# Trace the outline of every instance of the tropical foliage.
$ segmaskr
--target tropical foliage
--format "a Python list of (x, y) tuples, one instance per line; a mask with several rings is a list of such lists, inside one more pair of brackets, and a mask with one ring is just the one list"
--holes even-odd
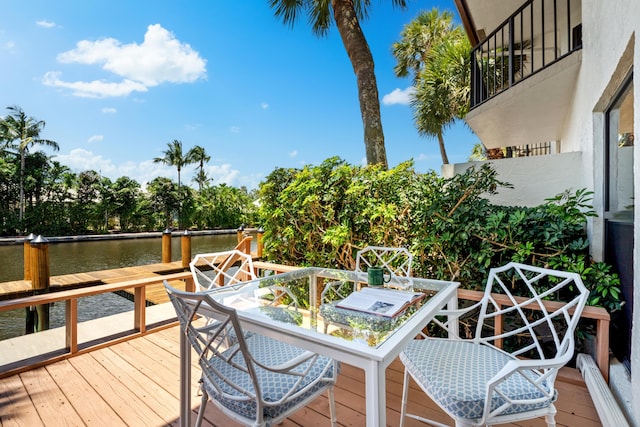
[(54, 141), (40, 138), (40, 132), (45, 128), (45, 122), (26, 115), (26, 114), (19, 106), (11, 106), (7, 108), (10, 112), (7, 117), (0, 121), (0, 142), (5, 142), (4, 151), (18, 155), (20, 159), (19, 200), (19, 220), (23, 220), (25, 203), (24, 192), (24, 185), (26, 162), (26, 156), (29, 152), (29, 149), (35, 145), (45, 145), (57, 151), (59, 148), (58, 143)]
[(619, 281), (608, 265), (589, 259), (586, 220), (595, 214), (590, 205), (591, 193), (583, 190), (561, 194), (536, 207), (511, 207), (492, 205), (485, 197), (511, 185), (499, 180), (495, 171), (486, 164), (447, 180), (432, 173), (418, 174), (409, 162), (387, 171), (378, 166), (352, 166), (337, 158), (331, 158), (318, 166), (301, 169), (276, 169), (260, 187), (260, 218), (264, 229), (265, 252), (269, 259), (291, 265), (310, 265), (354, 269), (356, 251), (368, 245), (408, 247), (414, 255), (414, 272), (417, 276), (460, 281), (466, 289), (483, 289), (489, 268), (514, 261), (578, 272), (592, 291), (590, 303), (615, 311), (620, 306)]
[[(37, 144), (57, 150), (59, 144), (38, 137), (45, 123), (28, 116), (18, 107), (9, 107), (10, 114), (0, 118), (0, 235), (18, 235), (31, 232), (48, 236), (91, 233), (104, 233), (114, 229), (125, 231), (149, 231), (175, 227), (208, 229), (213, 228), (236, 228), (241, 224), (253, 225), (255, 207), (253, 197), (246, 189), (230, 187), (224, 184), (211, 185), (204, 166), (211, 158), (202, 147), (196, 146), (183, 153), (181, 141), (175, 140), (168, 144), (164, 156), (153, 160), (167, 164), (178, 168), (178, 182), (160, 176), (144, 186), (129, 177), (123, 176), (113, 181), (92, 170), (75, 173), (41, 151), (28, 151)], [(199, 190), (180, 184), (180, 173), (184, 165), (198, 163), (197, 181)]]

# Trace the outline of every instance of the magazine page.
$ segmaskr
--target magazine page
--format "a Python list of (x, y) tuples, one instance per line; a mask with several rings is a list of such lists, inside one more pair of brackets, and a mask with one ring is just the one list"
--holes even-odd
[(358, 291), (351, 294), (346, 298), (338, 303), (337, 307), (350, 309), (383, 316), (392, 317), (402, 311), (408, 306), (414, 302), (422, 298), (425, 294), (421, 293), (402, 291), (392, 289), (380, 288), (366, 287)]

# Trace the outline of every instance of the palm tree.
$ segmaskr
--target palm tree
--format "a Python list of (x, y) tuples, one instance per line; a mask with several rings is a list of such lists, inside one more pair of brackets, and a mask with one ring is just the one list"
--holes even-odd
[(414, 21), (406, 26), (402, 33), (402, 40), (393, 44), (393, 53), (398, 63), (394, 70), (400, 78), (412, 74), (416, 90), (411, 97), (411, 105), (414, 112), (414, 119), (418, 132), (422, 135), (436, 136), (438, 141), (443, 164), (449, 164), (443, 137), (445, 129), (457, 119), (463, 118), (468, 111), (469, 97), (469, 69), (471, 47), (461, 28), (453, 25), (453, 15), (447, 11), (440, 13), (436, 7), (430, 11), (421, 13)]
[(434, 49), (427, 65), (420, 73), (419, 82), (413, 95), (411, 103), (414, 113), (414, 120), (419, 133), (423, 135), (435, 136), (438, 140), (443, 164), (449, 164), (443, 137), (444, 132), (455, 120), (464, 118), (469, 108), (470, 83), (470, 56), (471, 48), (467, 38), (462, 31), (457, 31), (452, 34), (452, 39), (443, 42)]
[(196, 175), (191, 179), (198, 184), (199, 188), (199, 192), (201, 192), (206, 184), (210, 181), (210, 177), (208, 176), (207, 172), (203, 170), (199, 170)]
[(57, 142), (51, 140), (39, 138), (40, 132), (45, 128), (45, 122), (26, 115), (24, 111), (18, 106), (6, 107), (11, 112), (8, 116), (0, 120), (0, 139), (5, 141), (6, 146), (17, 150), (20, 158), (19, 213), (19, 220), (21, 224), (24, 216), (24, 184), (25, 156), (28, 152), (30, 147), (39, 144), (45, 145), (56, 151), (60, 150)]
[(167, 150), (163, 151), (164, 157), (157, 157), (153, 159), (153, 163), (160, 163), (176, 167), (178, 174), (178, 188), (181, 184), (181, 171), (184, 166), (195, 162), (190, 158), (189, 153), (183, 154), (182, 142), (174, 139), (172, 142), (167, 143)]
[(199, 187), (199, 191), (201, 191), (204, 184), (207, 182), (208, 178), (206, 173), (204, 170), (204, 163), (205, 163), (211, 160), (211, 156), (208, 155), (203, 147), (197, 145), (190, 149), (187, 155), (193, 162), (199, 164), (198, 168), (199, 170), (197, 174), (193, 179), (198, 183)]
[[(364, 140), (368, 164), (381, 164), (386, 170), (388, 166), (381, 119), (377, 83), (375, 75), (373, 58), (365, 37), (360, 26), (360, 20), (366, 19), (371, 4), (370, 0), (269, 0), (271, 8), (275, 9), (275, 16), (281, 18), (284, 23), (292, 26), (300, 15), (306, 14), (314, 35), (325, 36), (332, 24), (332, 16), (352, 65), (357, 81), (360, 106), (364, 130)], [(392, 4), (403, 9), (406, 8), (406, 0), (391, 0)]]
[(453, 29), (453, 14), (448, 11), (440, 12), (436, 7), (429, 11), (421, 12), (411, 23), (407, 24), (401, 33), (402, 39), (392, 45), (392, 52), (397, 61), (394, 71), (398, 77), (407, 77), (411, 73), (415, 85), (418, 80), (420, 72), (427, 62), (427, 56), (434, 46), (439, 44)]

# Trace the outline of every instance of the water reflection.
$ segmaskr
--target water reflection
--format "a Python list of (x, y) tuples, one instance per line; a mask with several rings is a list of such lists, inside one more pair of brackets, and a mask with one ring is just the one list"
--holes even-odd
[[(139, 239), (51, 243), (49, 245), (50, 275), (58, 275), (127, 267), (162, 262), (161, 238), (145, 238)], [(103, 294), (79, 299), (78, 310), (79, 322), (95, 318), (119, 313), (133, 309), (133, 303), (125, 298), (114, 294)], [(0, 259), (10, 261), (3, 263), (0, 269), (0, 283), (23, 279), (23, 244), (0, 246)], [(235, 234), (228, 234), (191, 237), (192, 254), (222, 251), (233, 249), (238, 242)], [(25, 324), (25, 309), (0, 312), (0, 340), (24, 334)], [(50, 328), (63, 326), (65, 316), (64, 303), (55, 303), (50, 312)], [(173, 236), (172, 241), (172, 261), (181, 260), (181, 236)]]

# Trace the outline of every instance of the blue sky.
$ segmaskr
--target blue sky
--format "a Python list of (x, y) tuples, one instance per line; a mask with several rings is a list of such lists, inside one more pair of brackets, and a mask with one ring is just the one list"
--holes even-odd
[[(6, 116), (8, 106), (18, 105), (30, 116), (47, 123), (41, 137), (57, 141), (61, 147), (55, 158), (75, 172), (92, 169), (114, 180), (125, 174), (143, 184), (160, 175), (177, 180), (176, 169), (153, 162), (174, 138), (181, 141), (185, 150), (201, 144), (212, 158), (207, 170), (214, 183), (255, 188), (275, 167), (303, 167), (337, 155), (352, 164), (364, 164), (365, 152), (355, 76), (335, 26), (325, 38), (316, 38), (303, 18), (292, 29), (276, 19), (266, 0), (211, 1), (125, 0), (97, 1), (3, 0), (0, 29), (0, 116)], [(372, 13), (362, 26), (374, 57), (389, 167), (413, 158), (417, 171), (440, 170), (441, 160), (436, 139), (420, 137), (415, 129), (407, 95), (411, 80), (395, 78), (391, 44), (399, 39), (402, 28), (422, 11), (436, 7), (456, 12), (452, 1), (408, 1), (410, 7), (403, 11), (390, 7), (390, 1), (373, 1)], [(461, 122), (446, 131), (445, 140), (450, 162), (465, 162), (478, 138)], [(182, 182), (192, 184), (193, 166), (182, 171)]]

